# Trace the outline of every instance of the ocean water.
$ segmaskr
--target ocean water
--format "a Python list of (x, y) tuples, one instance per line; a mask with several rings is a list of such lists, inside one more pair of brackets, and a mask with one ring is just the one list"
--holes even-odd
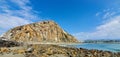
[(90, 43), (85, 43), (81, 44), (72, 45), (68, 45), (66, 46), (73, 47), (80, 48), (93, 49), (101, 50), (108, 51), (116, 52), (120, 52), (120, 44), (102, 44), (104, 43), (100, 44)]

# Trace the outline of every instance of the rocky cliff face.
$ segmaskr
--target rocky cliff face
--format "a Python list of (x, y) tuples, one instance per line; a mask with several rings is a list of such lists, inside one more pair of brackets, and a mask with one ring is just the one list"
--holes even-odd
[(74, 37), (63, 30), (53, 21), (42, 21), (44, 22), (39, 22), (25, 25), (14, 28), (10, 30), (3, 35), (3, 37), (8, 38), (8, 39), (20, 42), (25, 42), (26, 41), (27, 42), (29, 41), (33, 41), (37, 42), (35, 41), (40, 42), (78, 42)]

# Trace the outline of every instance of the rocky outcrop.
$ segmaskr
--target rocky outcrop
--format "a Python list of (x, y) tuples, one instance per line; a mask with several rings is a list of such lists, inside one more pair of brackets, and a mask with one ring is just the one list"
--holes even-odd
[(33, 52), (27, 53), (26, 52), (26, 57), (34, 57), (32, 56), (39, 57), (120, 57), (120, 53), (114, 53), (109, 51), (95, 50), (90, 50), (82, 48), (76, 48), (68, 47), (64, 47), (56, 45), (31, 45), (31, 49), (32, 48), (35, 50)]
[(19, 26), (10, 30), (3, 35), (3, 37), (13, 40), (20, 42), (27, 42), (31, 41), (44, 42), (78, 42), (74, 37), (63, 30), (53, 21), (42, 21), (44, 22), (39, 22), (25, 25), (21, 26)]
[(22, 57), (120, 57), (120, 53), (119, 52), (117, 53), (109, 52), (109, 51), (95, 50), (90, 50), (82, 48), (76, 48), (68, 47), (64, 47), (56, 45), (50, 45), (44, 44), (46, 45), (42, 44), (38, 44), (34, 45), (25, 45), (28, 46), (23, 48), (17, 49), (10, 49), (5, 47), (1, 48), (0, 49), (0, 53), (1, 51), (0, 55), (11, 54), (15, 56), (15, 55), (17, 55), (18, 55), (18, 56), (15, 57), (18, 57), (19, 55), (18, 54), (20, 54), (25, 55)]

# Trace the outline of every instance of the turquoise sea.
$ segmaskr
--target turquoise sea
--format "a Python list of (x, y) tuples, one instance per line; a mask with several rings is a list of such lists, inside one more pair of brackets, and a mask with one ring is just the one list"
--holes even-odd
[(105, 44), (101, 43), (103, 44), (90, 43), (85, 43), (81, 44), (73, 45), (68, 45), (66, 46), (73, 47), (80, 48), (93, 49), (101, 50), (108, 51), (116, 52), (120, 52), (120, 44), (107, 44), (103, 43)]

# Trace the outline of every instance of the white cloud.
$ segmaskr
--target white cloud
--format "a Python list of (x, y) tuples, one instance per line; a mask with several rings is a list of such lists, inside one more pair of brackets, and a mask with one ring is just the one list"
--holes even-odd
[(103, 24), (95, 28), (97, 29), (93, 32), (82, 32), (74, 34), (74, 36), (75, 36), (80, 40), (93, 39), (120, 39), (120, 16), (116, 16), (110, 19), (110, 20)]
[(24, 19), (19, 17), (8, 15), (4, 14), (6, 15), (0, 15), (0, 18), (2, 18), (0, 21), (0, 28), (5, 29), (6, 29), (18, 26), (30, 23), (32, 23), (32, 21)]
[(103, 15), (103, 19), (109, 18), (115, 14), (117, 13), (115, 12), (106, 12), (104, 16)]
[(100, 12), (98, 12), (97, 11), (96, 16), (99, 16), (100, 14)]
[(94, 15), (97, 16), (101, 17), (101, 19), (108, 19), (112, 18), (112, 17), (120, 14), (119, 8), (110, 8), (106, 9), (102, 10), (104, 11), (98, 12)]
[[(12, 15), (18, 16), (28, 19), (37, 19), (37, 17), (35, 13), (36, 11), (33, 10), (32, 7), (27, 5), (28, 4), (30, 4), (29, 0), (10, 0), (10, 2), (8, 1), (0, 0), (0, 2), (4, 3), (0, 6), (1, 10), (7, 14)], [(15, 8), (13, 7), (17, 8), (19, 9), (12, 10), (12, 8)], [(8, 3), (11, 3), (14, 4), (12, 5), (11, 5)], [(15, 5), (17, 5), (15, 6), (17, 7), (13, 6), (14, 5)]]
[(37, 12), (33, 10), (31, 6), (27, 5), (31, 3), (30, 2), (29, 0), (0, 0), (0, 34), (8, 30), (8, 29), (12, 28), (16, 26), (24, 25), (25, 24), (32, 23), (34, 19), (35, 20), (36, 18), (36, 20), (39, 19), (36, 14), (35, 12)]

